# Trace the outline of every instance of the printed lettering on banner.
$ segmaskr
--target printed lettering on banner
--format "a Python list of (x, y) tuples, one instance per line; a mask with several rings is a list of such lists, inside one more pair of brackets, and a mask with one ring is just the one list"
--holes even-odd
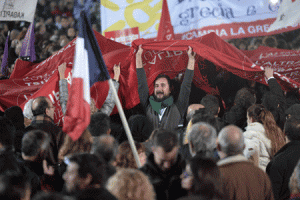
[(37, 1), (38, 0), (29, 0), (31, 1), (25, 0), (3, 0), (1, 1), (0, 2), (0, 21), (25, 21), (32, 22), (34, 17)]
[[(189, 40), (198, 38), (211, 32), (214, 32), (223, 39), (229, 39), (251, 37), (270, 35), (293, 30), (300, 28), (299, 24), (287, 27), (285, 29), (274, 31), (269, 33), (268, 30), (270, 26), (276, 19), (279, 7), (282, 0), (278, 3), (274, 5), (267, 0), (254, 0), (250, 1), (232, 0), (174, 0), (167, 1), (172, 25), (174, 29), (175, 39)], [(120, 30), (135, 27), (139, 28), (141, 38), (156, 38), (157, 34), (158, 26), (161, 14), (161, 1), (157, 0), (107, 0), (103, 0), (101, 10), (102, 29), (104, 32)]]

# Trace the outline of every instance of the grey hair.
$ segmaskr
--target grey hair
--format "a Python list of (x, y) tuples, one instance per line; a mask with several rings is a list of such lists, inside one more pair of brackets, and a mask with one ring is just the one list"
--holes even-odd
[(217, 132), (215, 128), (209, 124), (204, 122), (197, 122), (199, 123), (195, 123), (190, 129), (188, 133), (188, 138), (189, 142), (193, 145), (195, 152), (201, 152), (199, 151), (206, 152), (211, 152), (216, 148), (216, 144)]
[(231, 156), (243, 153), (244, 147), (244, 137), (242, 129), (234, 125), (228, 125), (221, 130), (218, 136), (219, 146), (220, 144), (221, 149), (227, 156)]

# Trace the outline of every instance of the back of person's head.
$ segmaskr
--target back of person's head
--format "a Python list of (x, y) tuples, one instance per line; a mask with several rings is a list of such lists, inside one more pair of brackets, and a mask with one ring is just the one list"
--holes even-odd
[(242, 154), (245, 146), (244, 141), (243, 130), (238, 127), (234, 125), (228, 125), (221, 130), (218, 136), (218, 141), (219, 147), (217, 148), (228, 156), (233, 156), (238, 154)]
[(78, 174), (80, 178), (87, 178), (88, 174), (92, 177), (92, 179), (90, 183), (91, 187), (93, 185), (97, 185), (104, 186), (107, 176), (106, 178), (106, 174), (105, 167), (106, 169), (106, 164), (102, 158), (93, 154), (87, 153), (77, 153), (66, 157), (65, 161), (66, 163), (67, 164), (71, 162), (76, 163), (78, 166)]
[(193, 125), (189, 131), (188, 136), (188, 138), (190, 146), (190, 151), (192, 155), (198, 153), (196, 152), (201, 152), (205, 154), (203, 155), (211, 156), (210, 154), (206, 154), (213, 152), (216, 147), (216, 142), (217, 134), (216, 129), (207, 123), (201, 122), (194, 124)]
[(128, 123), (129, 127), (131, 131), (132, 136), (135, 142), (145, 142), (150, 137), (152, 128), (151, 123), (150, 123), (145, 115), (134, 115), (129, 118)]
[(33, 119), (32, 106), (33, 99), (31, 99), (25, 104), (23, 112), (24, 117), (25, 117), (32, 120)]
[(280, 128), (276, 123), (275, 119), (270, 111), (266, 110), (264, 106), (260, 104), (255, 104), (251, 106), (250, 106), (247, 111), (248, 116), (252, 119), (253, 122), (258, 122), (262, 124), (263, 124), (265, 131), (266, 136), (271, 140), (271, 157), (273, 157), (278, 150), (283, 146), (284, 146), (285, 142), (284, 136), (281, 129)]
[(11, 107), (5, 110), (5, 116), (12, 122), (15, 127), (15, 128), (20, 130), (24, 129), (24, 118), (22, 110), (19, 106), (15, 106)]
[(187, 111), (186, 120), (188, 123), (192, 118), (194, 114), (195, 114), (198, 109), (203, 108), (205, 107), (201, 104), (192, 104), (188, 107)]
[(93, 137), (97, 137), (108, 133), (110, 129), (110, 117), (107, 115), (103, 113), (97, 112), (92, 115), (91, 118), (89, 126), (89, 130)]
[(179, 140), (177, 135), (173, 132), (168, 130), (162, 129), (158, 129), (156, 133), (154, 134), (152, 142), (154, 148), (161, 147), (167, 153), (171, 152), (174, 148), (174, 147), (178, 147), (179, 143)]
[(288, 118), (292, 116), (294, 116), (300, 118), (300, 104), (297, 103), (292, 105), (287, 109), (285, 111), (286, 118)]
[(193, 185), (191, 191), (192, 193), (196, 195), (200, 195), (206, 197), (207, 199), (211, 199), (218, 198), (222, 197), (221, 180), (220, 173), (218, 168), (216, 164), (213, 160), (209, 158), (205, 158), (200, 155), (196, 155), (195, 157), (191, 158), (189, 162), (191, 170), (193, 174)]
[(49, 108), (50, 104), (49, 106), (47, 99), (48, 101), (47, 97), (43, 96), (41, 96), (36, 98), (35, 98), (32, 103), (32, 110), (33, 116), (36, 116), (46, 114), (46, 109)]
[[(129, 142), (128, 141), (124, 141), (124, 142), (120, 144), (118, 150), (118, 154), (116, 157), (116, 165), (117, 167), (126, 168), (132, 168), (137, 169), (138, 167), (135, 159)], [(135, 142), (135, 144), (137, 151), (138, 154), (145, 152), (145, 148), (141, 143)]]
[(94, 139), (92, 146), (91, 153), (101, 157), (107, 162), (105, 163), (110, 163), (115, 159), (118, 152), (118, 146), (119, 146), (117, 141), (113, 136), (107, 135), (103, 135), (99, 137)]
[(0, 177), (0, 199), (7, 200), (15, 200), (30, 199), (31, 189), (30, 179), (25, 175), (19, 174), (1, 174)]
[(73, 141), (69, 135), (65, 135), (63, 143), (59, 150), (58, 157), (59, 161), (63, 161), (64, 157), (65, 156), (66, 156), (73, 153), (79, 153), (90, 152), (92, 146), (93, 140), (92, 136), (88, 130), (89, 129), (85, 129), (81, 136), (75, 141)]
[(255, 104), (256, 100), (255, 92), (249, 88), (243, 88), (239, 90), (238, 90), (235, 97), (234, 104), (246, 109), (252, 105)]
[(9, 120), (5, 117), (0, 117), (0, 143), (4, 148), (8, 150), (12, 150), (13, 149), (14, 137), (16, 129), (15, 128), (11, 121)]
[(287, 137), (290, 141), (300, 141), (300, 118), (293, 116), (286, 120), (284, 128), (284, 132)]
[(213, 115), (213, 116), (218, 115), (219, 109), (219, 102), (218, 98), (212, 95), (206, 95), (206, 96), (202, 98), (201, 103), (205, 108), (207, 111), (207, 113)]
[(265, 46), (273, 48), (277, 48), (277, 41), (275, 37), (273, 36), (266, 36), (264, 37), (262, 42), (264, 46)]
[(32, 157), (36, 156), (45, 151), (49, 148), (51, 139), (47, 133), (41, 130), (33, 130), (28, 132), (23, 136), (22, 141), (22, 146), (21, 150), (23, 155), (30, 157)]
[(198, 110), (197, 110), (195, 114), (194, 115), (191, 120), (192, 124), (194, 124), (200, 122), (205, 122), (213, 126), (217, 131), (218, 132), (223, 128), (222, 124), (218, 124), (217, 122), (217, 118), (216, 118), (212, 115), (207, 112), (206, 108), (202, 108)]
[(119, 169), (116, 174), (111, 177), (108, 181), (106, 188), (115, 196), (120, 200), (154, 200), (155, 198), (155, 194), (153, 186), (146, 175), (142, 172), (136, 169)]

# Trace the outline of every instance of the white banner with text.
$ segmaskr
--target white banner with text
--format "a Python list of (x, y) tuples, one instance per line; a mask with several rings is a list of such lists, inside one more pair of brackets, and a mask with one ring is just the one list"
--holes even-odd
[[(189, 40), (200, 37), (209, 33), (214, 32), (223, 39), (229, 39), (251, 37), (270, 35), (293, 30), (300, 28), (299, 24), (271, 32), (267, 32), (269, 27), (276, 19), (280, 3), (273, 5), (267, 0), (253, 0), (249, 1), (241, 0), (167, 0), (171, 19), (175, 34), (175, 39)], [(156, 38), (161, 14), (162, 0), (101, 0), (101, 22), (103, 34), (106, 32), (138, 27), (140, 38)]]

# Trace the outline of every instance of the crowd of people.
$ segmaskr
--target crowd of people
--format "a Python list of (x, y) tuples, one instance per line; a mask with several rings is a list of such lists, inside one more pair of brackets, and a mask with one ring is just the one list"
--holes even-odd
[[(76, 200), (87, 199), (152, 200), (195, 199), (202, 200), (249, 199), (253, 200), (268, 199), (273, 200), (300, 199), (300, 103), (298, 91), (284, 92), (273, 75), (273, 69), (265, 67), (267, 86), (247, 81), (233, 86), (226, 85), (232, 91), (227, 93), (225, 89), (217, 94), (196, 93), (192, 83), (196, 59), (192, 47), (187, 51), (188, 61), (185, 73), (179, 87), (174, 86), (174, 80), (163, 74), (158, 75), (154, 82), (154, 93), (150, 94), (145, 71), (143, 67), (143, 47), (139, 46), (136, 56), (136, 69), (140, 104), (127, 116), (129, 125), (137, 152), (133, 151), (121, 123), (111, 115), (115, 102), (110, 89), (102, 108), (96, 108), (92, 103), (90, 124), (80, 135), (79, 139), (75, 141), (58, 126), (54, 122), (54, 106), (49, 98), (41, 96), (27, 102), (23, 110), (18, 106), (13, 106), (0, 113), (0, 198), (19, 200), (72, 199)], [(73, 15), (74, 0), (38, 0), (35, 20), (35, 45), (37, 58), (36, 62), (40, 62), (53, 54), (77, 36), (76, 20)], [(299, 49), (300, 45), (299, 30), (277, 35), (226, 41), (242, 50), (253, 50), (262, 45), (282, 49)], [(21, 45), (29, 24), (24, 22), (1, 22), (0, 27), (0, 54), (2, 59), (5, 41), (10, 29), (9, 67), (12, 72), (15, 60), (19, 57)], [(68, 99), (68, 84), (65, 78), (66, 62), (58, 66), (59, 78), (59, 97), (62, 113), (66, 114), (66, 106)], [(99, 32), (99, 3), (95, 2), (91, 9), (93, 28)], [(117, 91), (119, 87), (120, 64), (115, 64), (113, 71), (113, 84)]]

